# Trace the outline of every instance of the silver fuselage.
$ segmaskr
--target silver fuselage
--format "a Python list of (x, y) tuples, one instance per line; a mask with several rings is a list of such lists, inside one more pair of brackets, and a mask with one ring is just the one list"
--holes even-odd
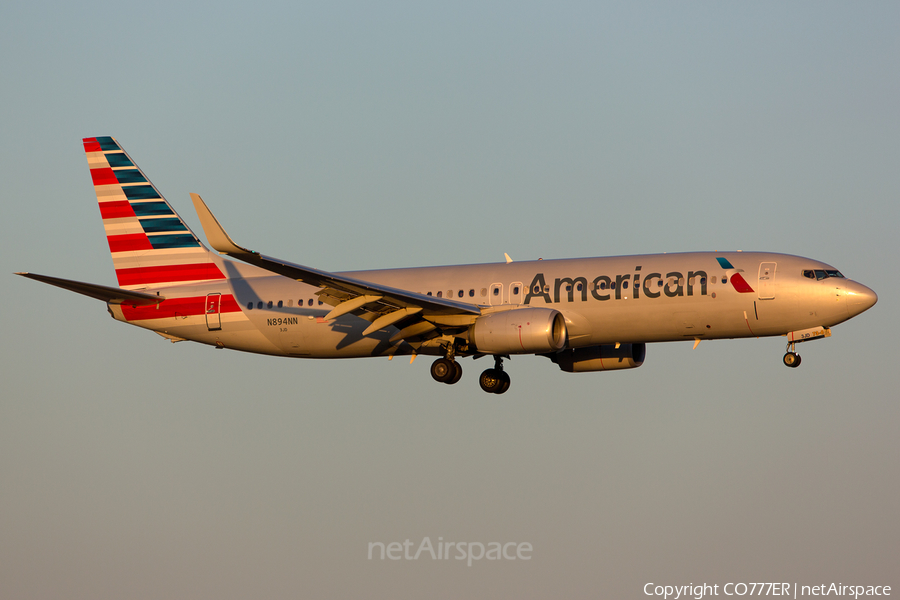
[[(354, 278), (386, 286), (478, 305), (484, 313), (526, 307), (548, 307), (563, 313), (568, 333), (568, 349), (606, 344), (776, 336), (817, 327), (830, 328), (873, 306), (877, 298), (870, 288), (841, 276), (817, 280), (804, 275), (804, 271), (835, 269), (820, 261), (784, 254), (749, 252), (700, 252), (394, 269), (341, 273)], [(312, 358), (344, 358), (418, 353), (441, 354), (440, 347), (426, 342), (388, 341), (398, 330), (392, 326), (363, 337), (362, 333), (371, 322), (351, 313), (332, 320), (323, 319), (332, 307), (321, 303), (316, 295), (320, 289), (255, 267), (214, 257), (228, 277), (224, 280), (174, 287), (145, 289), (166, 297), (169, 303), (183, 297), (198, 302), (210, 297), (205, 310), (166, 311), (164, 305), (130, 312), (127, 306), (109, 304), (113, 317), (169, 336), (248, 352)], [(737, 272), (753, 291), (739, 291), (731, 279)], [(717, 257), (724, 257), (732, 269), (722, 268)]]

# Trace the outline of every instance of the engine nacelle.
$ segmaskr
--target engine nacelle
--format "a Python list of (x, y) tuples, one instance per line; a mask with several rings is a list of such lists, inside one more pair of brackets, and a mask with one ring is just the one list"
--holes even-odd
[(547, 353), (556, 352), (565, 347), (567, 340), (567, 331), (564, 317), (559, 311), (545, 308), (523, 308), (488, 314), (477, 318), (470, 331), (470, 340), (474, 342), (477, 352), (484, 354), (506, 354)]
[(647, 346), (643, 343), (637, 344), (620, 344), (618, 348), (611, 344), (566, 350), (550, 356), (551, 360), (559, 366), (562, 371), (573, 373), (635, 368), (642, 366), (645, 356)]

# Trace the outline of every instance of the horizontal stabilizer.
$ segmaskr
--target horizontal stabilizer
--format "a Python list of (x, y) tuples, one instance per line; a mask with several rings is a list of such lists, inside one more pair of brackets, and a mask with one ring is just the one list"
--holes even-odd
[(162, 296), (133, 291), (59, 278), (24, 272), (20, 272), (15, 274), (45, 283), (113, 304), (128, 304), (134, 306), (159, 304), (166, 298)]

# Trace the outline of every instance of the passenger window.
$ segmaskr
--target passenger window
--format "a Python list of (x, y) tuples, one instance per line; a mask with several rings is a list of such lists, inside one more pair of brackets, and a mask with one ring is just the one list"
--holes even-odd
[(518, 295), (520, 292), (520, 290), (518, 286), (515, 286), (513, 289), (513, 295)]
[(313, 305), (313, 299), (309, 299), (307, 305), (310, 307), (314, 306)]
[(442, 297), (442, 292), (440, 289), (436, 294), (438, 298)]
[(278, 303), (278, 308), (283, 308), (283, 301), (279, 300)]
[(583, 289), (583, 284), (580, 282), (579, 282), (576, 287), (577, 291), (581, 292)]
[(470, 297), (474, 297), (475, 293), (475, 291), (474, 289), (470, 289), (469, 291), (469, 295)]
[(248, 310), (252, 310), (253, 308), (253, 302), (249, 302), (247, 306)]
[(273, 307), (273, 303), (272, 301), (268, 301), (267, 306), (268, 309), (271, 309)]
[(481, 296), (484, 297), (487, 295), (487, 291), (486, 288), (482, 288), (481, 291)]
[(323, 305), (323, 301), (321, 300), (319, 300), (318, 303), (319, 306)]
[(261, 301), (260, 300), (257, 304), (257, 308), (260, 309), (264, 308), (263, 307), (263, 302)]
[(500, 291), (499, 288), (495, 288), (497, 287), (493, 288), (492, 293), (493, 296), (498, 296)]
[(292, 307), (293, 303), (293, 300), (291, 299), (289, 299), (287, 303), (288, 307)]
[(428, 296), (432, 296), (432, 292), (430, 291), (428, 292), (427, 293)]
[(711, 281), (712, 284), (716, 284), (717, 282), (717, 278), (716, 276), (712, 276)]
[(464, 294), (464, 292), (462, 289), (458, 291), (458, 296), (459, 298), (463, 298)]

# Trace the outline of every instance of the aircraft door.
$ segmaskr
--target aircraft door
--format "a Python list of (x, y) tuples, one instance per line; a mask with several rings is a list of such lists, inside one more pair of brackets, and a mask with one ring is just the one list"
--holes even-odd
[(491, 305), (499, 305), (503, 303), (503, 283), (493, 283), (490, 288), (489, 295), (489, 301)]
[(523, 286), (521, 282), (514, 282), (510, 284), (509, 291), (509, 304), (522, 304), (522, 292)]
[(207, 295), (205, 309), (207, 326), (209, 331), (221, 330), (220, 306), (221, 302), (221, 293), (212, 293)]
[(760, 300), (767, 299), (774, 299), (775, 295), (775, 284), (776, 262), (762, 262), (760, 265), (758, 278), (759, 286), (758, 296)]

